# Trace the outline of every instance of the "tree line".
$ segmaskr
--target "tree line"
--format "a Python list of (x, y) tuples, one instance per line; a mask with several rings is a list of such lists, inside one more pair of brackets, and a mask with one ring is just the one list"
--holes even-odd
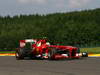
[(99, 43), (100, 45), (100, 9), (98, 8), (99, 9), (90, 10), (78, 11), (63, 13), (58, 13), (42, 15), (37, 14), (29, 15), (22, 15), (10, 17), (11, 16), (6, 16), (4, 17), (0, 16), (0, 50), (13, 50), (18, 47), (19, 47), (19, 40), (21, 40), (31, 38), (35, 38), (35, 39), (39, 38), (46, 37), (48, 38), (50, 42), (55, 43), (57, 43), (63, 45), (69, 45), (81, 47), (96, 46), (100, 46)]

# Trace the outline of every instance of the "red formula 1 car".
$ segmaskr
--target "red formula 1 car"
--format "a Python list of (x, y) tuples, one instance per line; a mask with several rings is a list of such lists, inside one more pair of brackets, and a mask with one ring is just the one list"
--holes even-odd
[[(24, 59), (24, 57), (36, 58), (47, 59), (58, 59), (73, 58), (80, 58), (81, 56), (80, 57), (80, 52), (79, 48), (71, 46), (65, 46), (53, 45), (49, 45), (51, 44), (44, 39), (37, 40), (33, 39), (27, 39), (25, 40), (20, 40), (20, 48), (16, 50), (16, 59)], [(86, 53), (82, 53), (83, 58), (84, 57), (87, 57), (89, 55)]]

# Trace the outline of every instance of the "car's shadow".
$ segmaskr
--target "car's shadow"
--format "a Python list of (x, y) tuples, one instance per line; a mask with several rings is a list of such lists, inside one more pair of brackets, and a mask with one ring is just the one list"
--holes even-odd
[(86, 60), (88, 58), (82, 58), (84, 57), (77, 59), (62, 59), (50, 60), (47, 61), (68, 61), (79, 60), (84, 60), (85, 59)]
[(85, 58), (85, 60), (89, 57), (83, 57), (76, 59), (69, 58), (65, 59), (47, 59), (35, 58), (30, 58), (26, 57), (26, 58), (20, 60), (36, 60), (40, 61), (38, 60), (42, 61), (41, 60), (54, 61), (67, 61), (80, 60), (84, 60)]

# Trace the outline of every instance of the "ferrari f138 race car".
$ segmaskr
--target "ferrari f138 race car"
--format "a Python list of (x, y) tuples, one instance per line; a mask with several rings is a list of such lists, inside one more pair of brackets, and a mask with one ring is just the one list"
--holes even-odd
[(50, 45), (50, 43), (45, 39), (35, 40), (37, 39), (28, 39), (24, 40), (20, 40), (20, 46), (16, 51), (16, 59), (20, 60), (18, 59), (24, 59), (24, 57), (36, 58), (45, 59), (63, 59), (72, 58), (70, 59), (74, 58), (87, 57), (88, 57), (88, 53), (84, 52), (86, 53), (80, 53), (80, 52), (79, 48), (71, 46), (66, 46), (54, 45)]

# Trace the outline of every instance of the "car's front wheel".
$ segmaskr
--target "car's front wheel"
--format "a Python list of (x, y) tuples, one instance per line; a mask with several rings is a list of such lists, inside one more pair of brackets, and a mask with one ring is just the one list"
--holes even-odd
[(82, 57), (88, 57), (88, 53), (87, 52), (83, 52), (82, 55)]
[(49, 49), (48, 58), (52, 60), (53, 59), (55, 59), (56, 49), (51, 49), (50, 51)]

